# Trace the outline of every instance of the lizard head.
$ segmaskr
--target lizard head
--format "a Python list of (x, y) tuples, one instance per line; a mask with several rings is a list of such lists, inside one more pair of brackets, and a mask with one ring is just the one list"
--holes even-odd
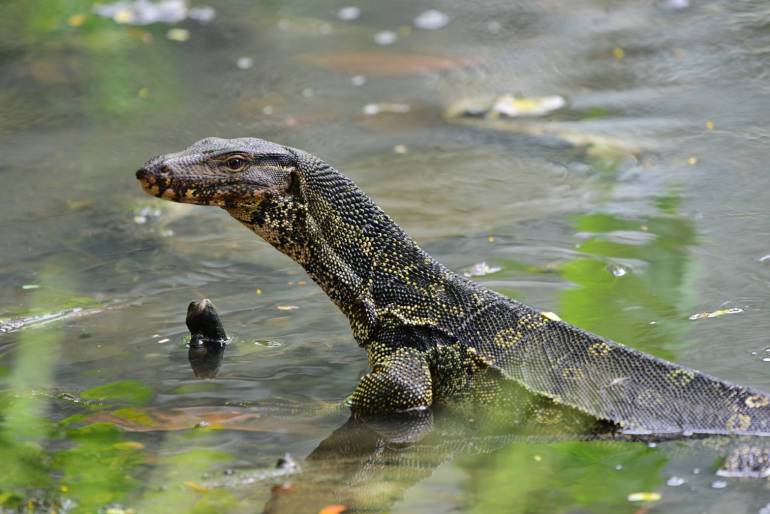
[(228, 139), (206, 138), (181, 151), (152, 158), (135, 174), (146, 193), (176, 202), (218, 206), (276, 248), (300, 264), (340, 308), (355, 319), (354, 332), (362, 335), (374, 318), (372, 301), (369, 297), (367, 277), (372, 273), (375, 255), (385, 247), (401, 253), (412, 252), (421, 263), (426, 258), (412, 240), (347, 177), (318, 158), (304, 151), (255, 138)]
[(308, 256), (305, 196), (302, 191), (304, 178), (299, 161), (301, 152), (278, 144), (255, 138), (226, 139), (206, 138), (179, 152), (153, 157), (135, 174), (145, 192), (156, 197), (183, 203), (218, 206), (283, 252), (301, 263), (306, 262)]
[(154, 157), (136, 172), (136, 176), (145, 192), (154, 196), (177, 202), (218, 206), (226, 208), (259, 204), (266, 195), (278, 196), (289, 193), (293, 186), (296, 158), (294, 153), (281, 145), (254, 138), (228, 139), (206, 138), (179, 152)]

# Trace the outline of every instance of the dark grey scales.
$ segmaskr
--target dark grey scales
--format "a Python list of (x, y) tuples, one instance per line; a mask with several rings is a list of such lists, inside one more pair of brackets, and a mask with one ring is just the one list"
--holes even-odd
[(428, 255), (348, 178), (318, 158), (303, 151), (254, 138), (232, 139), (207, 138), (180, 152), (151, 158), (136, 174), (146, 193), (173, 201), (218, 206), (300, 264), (349, 319), (355, 340), (368, 352), (371, 371), (363, 377), (349, 400), (354, 413), (385, 413), (424, 409), (473, 387), (483, 392), (478, 401), (495, 401), (494, 381), (512, 381), (547, 400), (540, 413), (544, 422), (553, 422), (560, 411), (549, 407), (562, 405), (615, 425), (624, 432), (642, 434), (770, 434), (770, 397), (765, 393), (732, 384), (652, 356), (592, 334), (456, 275)]

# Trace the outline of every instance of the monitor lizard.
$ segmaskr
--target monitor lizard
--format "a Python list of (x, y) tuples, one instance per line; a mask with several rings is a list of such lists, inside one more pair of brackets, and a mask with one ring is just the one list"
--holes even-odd
[(354, 412), (382, 414), (423, 410), (472, 386), (482, 390), (481, 400), (495, 400), (495, 381), (512, 381), (537, 396), (616, 425), (623, 432), (631, 434), (730, 434), (763, 435), (770, 434), (770, 395), (727, 382), (584, 331), (559, 319), (488, 289), (449, 270), (426, 253), (397, 224), (346, 176), (315, 156), (301, 150), (255, 138), (226, 139), (206, 138), (179, 152), (152, 158), (135, 174), (146, 193), (171, 201), (219, 207), (302, 266), (349, 320), (354, 338), (367, 351), (370, 368), (347, 401)]

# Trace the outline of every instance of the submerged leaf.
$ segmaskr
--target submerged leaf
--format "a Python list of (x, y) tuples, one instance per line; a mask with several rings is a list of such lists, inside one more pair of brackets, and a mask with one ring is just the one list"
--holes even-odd
[(151, 388), (141, 381), (135, 380), (123, 380), (91, 388), (82, 392), (80, 396), (85, 399), (102, 401), (109, 400), (115, 400), (122, 403), (128, 403), (134, 405), (144, 405), (151, 399), (153, 392)]
[(192, 481), (187, 480), (185, 484), (188, 488), (193, 490), (197, 492), (205, 493), (210, 491), (211, 490), (207, 487)]

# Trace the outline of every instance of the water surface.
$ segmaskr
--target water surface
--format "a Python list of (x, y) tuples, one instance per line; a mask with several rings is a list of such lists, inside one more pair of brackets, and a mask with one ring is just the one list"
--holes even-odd
[[(366, 465), (328, 443), (315, 453), (336, 456), (341, 466), (308, 468), (325, 493), (283, 503), (273, 486), (286, 483), (287, 495), (319, 490), (296, 476), (220, 483), (225, 477), (258, 477), (288, 451), (299, 463), (348, 419), (340, 404), (366, 370), (366, 355), (354, 344), (346, 321), (299, 267), (242, 228), (222, 211), (160, 202), (141, 193), (132, 172), (153, 154), (177, 150), (205, 136), (256, 136), (312, 151), (349, 175), (438, 259), (459, 272), (482, 262), (501, 270), (477, 278), (491, 287), (596, 333), (735, 382), (769, 391), (770, 235), (768, 153), (768, 8), (762, 1), (720, 1), (362, 2), (357, 20), (340, 20), (341, 2), (210, 1), (215, 19), (136, 26), (96, 16), (89, 1), (11, 1), (0, 6), (0, 320), (59, 313), (58, 321), (0, 334), (2, 405), (0, 506), (61, 506), (72, 512), (108, 512), (108, 508), (150, 512), (256, 512), (268, 501), (277, 508), (309, 513), (337, 499), (381, 512), (758, 512), (770, 499), (764, 480), (720, 479), (714, 473), (719, 451), (681, 444), (504, 441), (484, 450), (441, 446), (435, 431), (418, 448), (386, 452)], [(216, 379), (197, 379), (187, 360), (184, 319), (187, 302), (203, 297), (214, 300), (233, 339)], [(570, 105), (563, 112), (517, 125), (445, 117), (446, 109), (470, 98), (506, 95), (562, 95)], [(447, 15), (448, 24), (436, 30), (415, 28), (412, 20), (430, 8)], [(379, 45), (374, 37), (385, 30), (397, 35), (392, 45)], [(690, 321), (691, 315), (723, 309), (735, 313)], [(377, 439), (368, 428), (355, 428), (363, 446)], [(658, 493), (653, 502), (629, 502), (629, 494)]]

